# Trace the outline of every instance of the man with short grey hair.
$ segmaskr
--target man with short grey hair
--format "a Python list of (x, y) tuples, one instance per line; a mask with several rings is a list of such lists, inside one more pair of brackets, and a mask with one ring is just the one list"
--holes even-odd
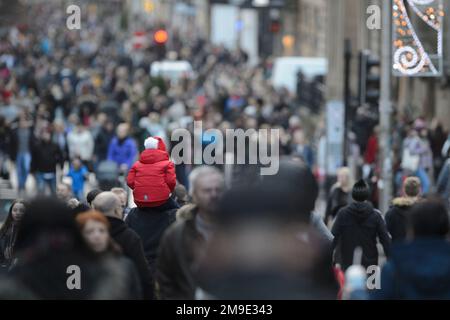
[(111, 192), (102, 192), (93, 200), (93, 208), (103, 213), (107, 218), (110, 224), (110, 233), (112, 238), (121, 246), (124, 255), (134, 262), (139, 275), (141, 285), (144, 296), (144, 299), (154, 299), (154, 284), (151, 270), (145, 258), (143, 246), (141, 239), (133, 230), (129, 228), (123, 220), (123, 211), (121, 202), (118, 196)]
[(214, 217), (220, 199), (225, 188), (224, 176), (216, 167), (201, 166), (194, 169), (189, 176), (190, 186), (190, 193), (192, 197), (194, 205), (188, 205), (182, 208), (183, 214), (177, 212), (177, 223), (173, 225), (167, 230), (162, 239), (156, 266), (156, 277), (160, 290), (160, 299), (195, 299), (195, 293), (196, 283), (192, 275), (192, 267), (196, 262), (197, 254), (203, 251), (207, 242), (215, 230)]

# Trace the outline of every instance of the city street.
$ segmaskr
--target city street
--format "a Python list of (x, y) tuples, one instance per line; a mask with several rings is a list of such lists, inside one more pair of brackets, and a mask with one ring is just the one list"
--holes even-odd
[[(0, 285), (0, 299), (163, 300), (391, 300), (450, 299), (450, 107), (450, 0), (86, 0), (82, 1), (0, 0)], [(216, 309), (196, 309), (183, 304), (179, 314), (213, 314)], [(222, 311), (250, 315), (248, 307), (229, 307)], [(269, 312), (257, 304), (256, 314)]]

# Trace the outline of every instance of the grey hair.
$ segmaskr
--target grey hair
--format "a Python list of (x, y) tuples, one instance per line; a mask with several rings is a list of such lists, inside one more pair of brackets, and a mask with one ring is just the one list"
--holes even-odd
[(119, 187), (115, 187), (110, 190), (110, 191), (115, 194), (116, 194), (116, 195), (120, 193), (123, 194), (127, 195), (127, 191), (124, 189)]
[(114, 215), (114, 211), (120, 201), (118, 197), (112, 192), (102, 192), (94, 199), (93, 204), (94, 209), (99, 211), (106, 215)]
[(189, 195), (192, 197), (195, 191), (197, 181), (201, 176), (211, 174), (215, 174), (219, 176), (224, 180), (224, 176), (222, 172), (218, 169), (217, 168), (212, 166), (211, 166), (204, 165), (194, 168), (189, 175)]

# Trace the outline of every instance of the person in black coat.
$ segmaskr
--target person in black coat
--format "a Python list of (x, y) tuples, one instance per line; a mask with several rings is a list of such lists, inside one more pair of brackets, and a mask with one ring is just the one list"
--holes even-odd
[(110, 232), (111, 236), (121, 247), (124, 255), (131, 259), (134, 263), (139, 274), (143, 295), (144, 299), (154, 299), (154, 283), (151, 270), (146, 259), (142, 242), (138, 234), (128, 227), (122, 219), (123, 210), (119, 199), (113, 192), (102, 192), (94, 199), (93, 204), (94, 209), (100, 211), (107, 217), (111, 227)]
[(401, 241), (405, 240), (406, 236), (406, 231), (408, 214), (411, 209), (420, 199), (419, 197), (421, 189), (421, 185), (420, 180), (416, 177), (409, 177), (404, 181), (403, 188), (404, 197), (395, 198), (392, 202), (392, 206), (387, 212), (385, 217), (387, 228), (392, 238), (393, 242), (397, 241)]
[(338, 211), (350, 203), (351, 199), (350, 190), (351, 192), (351, 182), (350, 171), (347, 167), (343, 167), (338, 170), (337, 177), (337, 181), (332, 187), (327, 202), (325, 213), (324, 224), (328, 225), (330, 218), (335, 219)]
[(170, 198), (165, 204), (157, 207), (139, 208), (138, 207), (131, 209), (126, 219), (127, 225), (137, 233), (142, 240), (146, 258), (153, 273), (154, 271), (158, 248), (162, 237), (165, 231), (176, 219), (176, 212), (179, 208), (178, 204)]
[(367, 184), (364, 180), (360, 180), (354, 186), (352, 192), (353, 203), (343, 208), (339, 211), (335, 222), (332, 229), (332, 233), (335, 237), (333, 241), (333, 247), (339, 249), (341, 257), (339, 262), (343, 271), (353, 264), (354, 251), (358, 247), (362, 247), (362, 259), (361, 264), (366, 268), (372, 265), (378, 265), (378, 261), (377, 236), (383, 247), (385, 254), (388, 255), (391, 240), (387, 231), (386, 225), (379, 211), (375, 209), (371, 203), (367, 201), (370, 195), (370, 191)]
[(52, 194), (56, 194), (56, 170), (58, 165), (62, 168), (64, 164), (64, 161), (62, 153), (58, 145), (51, 141), (51, 136), (49, 132), (43, 132), (41, 137), (33, 147), (32, 150), (31, 172), (36, 174), (38, 189), (39, 193), (44, 193), (46, 184), (49, 186)]
[(109, 145), (115, 133), (114, 130), (114, 124), (110, 119), (106, 119), (104, 123), (101, 127), (95, 139), (95, 145), (94, 152), (97, 163), (104, 161), (107, 159)]

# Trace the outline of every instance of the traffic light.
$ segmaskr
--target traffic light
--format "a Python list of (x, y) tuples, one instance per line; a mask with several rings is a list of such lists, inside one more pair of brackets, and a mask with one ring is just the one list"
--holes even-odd
[(280, 32), (281, 28), (281, 24), (279, 20), (272, 20), (270, 23), (270, 32), (272, 33), (276, 33)]
[(380, 61), (375, 57), (371, 55), (370, 51), (366, 50), (360, 52), (359, 61), (359, 67), (360, 72), (359, 83), (359, 100), (361, 106), (367, 103), (373, 105), (377, 105), (380, 98)]
[(168, 40), (168, 34), (166, 30), (164, 29), (159, 29), (155, 31), (153, 38), (155, 46), (157, 56), (159, 60), (163, 60), (165, 58), (166, 54), (166, 44)]

